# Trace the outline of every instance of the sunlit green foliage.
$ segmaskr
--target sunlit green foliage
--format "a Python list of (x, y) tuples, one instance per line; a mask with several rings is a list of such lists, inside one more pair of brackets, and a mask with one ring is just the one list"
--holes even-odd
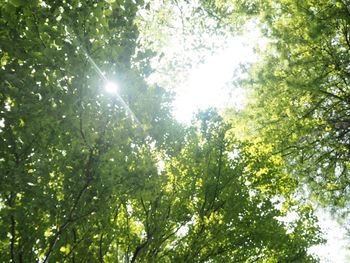
[(251, 101), (242, 119), (246, 129), (244, 135), (272, 146), (276, 154), (282, 155), (290, 172), (307, 184), (310, 188), (315, 197), (329, 205), (337, 207), (343, 207), (347, 205), (349, 198), (349, 147), (350, 143), (349, 106), (349, 63), (350, 59), (349, 4), (345, 1), (218, 1), (215, 5), (230, 7), (230, 16), (237, 16), (241, 14), (260, 22), (260, 28), (269, 41), (269, 45), (259, 65), (255, 65), (251, 71), (250, 78), (244, 83), (245, 87), (254, 91)]
[[(154, 53), (137, 44), (139, 32), (134, 20), (138, 11), (149, 7), (141, 1), (12, 1), (0, 2), (0, 50), (1, 54), (0, 95), (0, 172), (0, 259), (5, 262), (248, 262), (310, 262), (317, 261), (307, 254), (307, 248), (321, 241), (312, 208), (293, 199), (295, 180), (283, 171), (280, 158), (268, 154), (254, 144), (240, 143), (229, 131), (232, 127), (224, 123), (214, 110), (200, 114), (191, 127), (185, 129), (173, 120), (170, 113), (171, 96), (161, 87), (148, 85), (144, 79), (150, 73), (149, 60)], [(106, 77), (117, 82), (120, 88), (118, 95), (113, 97), (103, 90), (104, 81), (92, 61), (96, 63)], [(291, 223), (283, 223), (280, 218), (295, 210), (299, 217)], [(128, 104), (136, 117), (130, 115), (121, 102)]]
[[(45, 2), (13, 2), (1, 4), (1, 64), (1, 119), (3, 123), (1, 130), (1, 249), (3, 261), (32, 261), (36, 258), (58, 260), (64, 256), (96, 259), (108, 254), (110, 240), (120, 232), (128, 230), (111, 227), (118, 207), (125, 208), (128, 200), (124, 195), (145, 183), (140, 177), (147, 176), (148, 180), (157, 175), (155, 161), (146, 142), (146, 134), (157, 137), (157, 147), (164, 148), (172, 125), (167, 107), (169, 99), (165, 97), (165, 91), (158, 87), (148, 87), (137, 70), (131, 67), (131, 59), (134, 54), (138, 32), (133, 22), (136, 12), (142, 3), (127, 2), (123, 4), (102, 2), (86, 3), (78, 1), (69, 3)], [(102, 80), (87, 58), (88, 53), (110, 79), (115, 79), (120, 85), (120, 93), (133, 110), (141, 122), (146, 124), (143, 131), (126, 113), (119, 100), (104, 93)], [(97, 253), (96, 247), (100, 247), (101, 252)]]
[[(195, 122), (185, 138), (185, 145), (180, 155), (169, 163), (170, 174), (169, 181), (171, 190), (179, 195), (177, 199), (184, 214), (185, 224), (188, 234), (175, 243), (179, 250), (174, 252), (171, 262), (206, 262), (210, 259), (214, 262), (295, 262), (311, 262), (315, 261), (308, 255), (305, 248), (320, 241), (318, 229), (314, 226), (315, 220), (311, 207), (294, 204), (300, 216), (298, 220), (291, 225), (276, 220), (291, 211), (288, 202), (284, 202), (285, 210), (279, 210), (275, 207), (282, 201), (278, 199), (271, 201), (279, 194), (287, 194), (288, 190), (280, 190), (292, 186), (294, 181), (281, 171), (264, 152), (259, 153), (248, 144), (242, 144), (233, 138), (229, 131), (231, 127), (223, 122), (221, 118), (215, 111), (209, 111), (198, 114), (199, 121)], [(260, 178), (256, 177), (260, 171)]]

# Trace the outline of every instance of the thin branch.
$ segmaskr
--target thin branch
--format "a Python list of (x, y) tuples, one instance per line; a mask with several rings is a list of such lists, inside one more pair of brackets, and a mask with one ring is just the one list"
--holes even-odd
[(103, 260), (103, 251), (102, 247), (103, 243), (103, 232), (100, 237), (99, 244), (99, 259), (101, 263), (105, 262)]
[(81, 197), (86, 190), (89, 185), (89, 182), (86, 182), (82, 189), (80, 190), (76, 199), (70, 211), (67, 219), (65, 223), (58, 228), (59, 229), (56, 233), (53, 239), (50, 244), (49, 249), (47, 253), (43, 262), (44, 263), (48, 262), (49, 259), (56, 245), (56, 244), (60, 237), (65, 231), (68, 226), (72, 223), (77, 220), (72, 218), (73, 213), (77, 206), (81, 198)]

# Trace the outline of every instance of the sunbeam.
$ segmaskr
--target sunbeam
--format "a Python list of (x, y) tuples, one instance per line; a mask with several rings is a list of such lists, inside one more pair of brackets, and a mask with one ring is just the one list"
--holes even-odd
[(91, 57), (86, 50), (82, 45), (79, 45), (80, 50), (81, 49), (85, 56), (98, 74), (103, 80), (106, 84), (105, 85), (106, 90), (110, 93), (114, 94), (121, 105), (130, 116), (135, 123), (143, 130), (141, 123), (134, 112), (131, 109), (122, 97), (118, 94), (117, 89), (117, 85), (114, 83), (108, 80), (99, 67)]

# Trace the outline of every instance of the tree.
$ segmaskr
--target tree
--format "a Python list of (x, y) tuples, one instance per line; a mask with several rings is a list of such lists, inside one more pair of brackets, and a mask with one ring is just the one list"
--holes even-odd
[[(307, 247), (320, 241), (311, 208), (295, 205), (300, 218), (289, 226), (276, 218), (288, 212), (281, 212), (270, 199), (281, 191), (271, 182), (283, 174), (269, 162), (250, 161), (251, 157), (244, 149), (238, 160), (229, 158), (229, 153), (237, 143), (229, 142), (226, 137), (227, 127), (214, 112), (205, 113), (197, 124), (203, 128), (184, 129), (172, 119), (170, 112), (170, 95), (162, 87), (148, 85), (144, 79), (149, 72), (150, 51), (138, 46), (138, 29), (134, 22), (137, 12), (145, 7), (143, 1), (62, 1), (12, 1), (0, 3), (1, 53), (1, 73), (0, 112), (1, 128), (0, 165), (1, 175), (0, 198), (0, 258), (7, 262), (55, 261), (90, 262), (172, 262), (237, 260), (303, 261), (309, 262), (313, 260), (307, 253)], [(107, 78), (119, 83), (119, 94), (114, 97), (104, 92), (102, 87)], [(261, 167), (270, 166), (263, 181), (253, 179)], [(282, 176), (284, 183), (294, 189), (288, 176)], [(247, 177), (252, 177), (252, 186), (247, 185)]]
[[(170, 172), (168, 187), (176, 196), (176, 204), (184, 214), (185, 224), (185, 233), (170, 246), (176, 248), (169, 256), (171, 262), (304, 262), (311, 262), (315, 260), (308, 253), (306, 248), (321, 241), (316, 225), (316, 219), (312, 214), (312, 207), (294, 203), (299, 215), (298, 221), (289, 226), (278, 218), (286, 215), (291, 210), (285, 201), (285, 212), (277, 209), (278, 198), (272, 201), (277, 195), (290, 194), (294, 190), (292, 178), (282, 172), (280, 168), (269, 156), (259, 151), (252, 145), (238, 142), (229, 132), (232, 127), (221, 118), (215, 111), (210, 110), (199, 114), (198, 119), (190, 129), (185, 138), (185, 145), (180, 154), (170, 162), (168, 168)], [(279, 184), (274, 183), (278, 180)]]
[[(154, 157), (148, 154), (147, 135), (157, 137), (157, 147), (163, 147), (173, 131), (169, 113), (167, 109), (169, 100), (164, 90), (156, 86), (148, 87), (137, 68), (132, 66), (138, 32), (133, 22), (136, 13), (142, 2), (127, 1), (122, 4), (103, 2), (85, 2), (77, 1), (72, 3), (12, 1), (8, 3), (1, 3), (1, 108), (1, 181), (1, 258), (6, 261), (57, 260), (64, 254), (73, 258), (102, 259), (108, 252), (110, 240), (117, 234), (110, 230), (114, 212), (123, 203), (125, 207), (127, 198), (123, 196), (133, 189), (125, 187), (140, 176), (139, 169), (145, 175), (156, 169)], [(102, 91), (103, 81), (91, 63), (91, 58), (110, 79), (116, 79), (120, 85), (120, 99), (112, 98)], [(141, 129), (126, 110), (120, 100), (125, 100), (135, 113), (140, 122), (148, 124)]]
[(250, 78), (242, 83), (247, 89), (254, 90), (251, 102), (243, 116), (243, 123), (248, 122), (245, 132), (258, 141), (262, 141), (274, 148), (274, 154), (283, 156), (290, 172), (309, 186), (314, 197), (328, 205), (336, 208), (348, 206), (349, 196), (349, 109), (349, 4), (345, 1), (217, 1), (217, 5), (225, 7), (230, 6), (232, 11), (229, 15), (238, 16), (243, 13), (247, 19), (251, 18), (259, 21), (261, 30), (270, 41), (269, 47), (263, 55), (262, 63), (254, 66), (250, 72)]

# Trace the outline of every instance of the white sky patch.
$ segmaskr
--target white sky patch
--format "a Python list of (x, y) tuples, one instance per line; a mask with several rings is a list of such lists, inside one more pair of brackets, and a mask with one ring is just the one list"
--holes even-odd
[(226, 107), (233, 107), (240, 109), (244, 107), (245, 101), (245, 92), (242, 88), (234, 86), (231, 82), (235, 79), (243, 77), (242, 73), (239, 69), (240, 65), (257, 61), (258, 55), (253, 51), (257, 44), (263, 48), (266, 44), (266, 40), (262, 39), (258, 31), (254, 29), (252, 23), (250, 32), (242, 36), (232, 37), (224, 46), (224, 50), (217, 50), (214, 54), (207, 52), (204, 63), (198, 65), (189, 72), (188, 78), (184, 83), (180, 83), (176, 89), (176, 98), (174, 104), (174, 115), (176, 119), (182, 122), (188, 122), (191, 120), (193, 113), (210, 107), (214, 107), (220, 109)]
[(187, 235), (190, 228), (190, 227), (196, 223), (196, 217), (193, 215), (189, 221), (184, 225), (181, 226), (178, 230), (176, 234), (179, 238), (183, 237)]
[(309, 252), (319, 256), (322, 263), (331, 263), (350, 262), (349, 243), (349, 237), (346, 236), (346, 231), (337, 221), (333, 219), (330, 213), (321, 208), (317, 208), (317, 214), (321, 228), (324, 233), (324, 237), (327, 240), (327, 244), (314, 246), (309, 249)]
[(157, 171), (159, 175), (164, 171), (165, 165), (165, 161), (160, 158), (157, 160)]
[[(192, 118), (192, 114), (200, 109), (204, 109), (210, 107), (216, 107), (220, 108), (226, 105), (230, 99), (230, 95), (225, 88), (225, 84), (232, 79), (234, 69), (240, 64), (240, 57), (239, 52), (249, 54), (249, 50), (238, 43), (234, 43), (234, 45), (223, 51), (210, 57), (207, 57), (204, 63), (195, 68), (189, 73), (189, 77), (186, 83), (184, 83), (178, 87), (176, 99), (174, 105), (174, 116), (180, 121), (187, 122)], [(244, 96), (238, 93), (235, 97), (238, 104), (241, 104)]]

